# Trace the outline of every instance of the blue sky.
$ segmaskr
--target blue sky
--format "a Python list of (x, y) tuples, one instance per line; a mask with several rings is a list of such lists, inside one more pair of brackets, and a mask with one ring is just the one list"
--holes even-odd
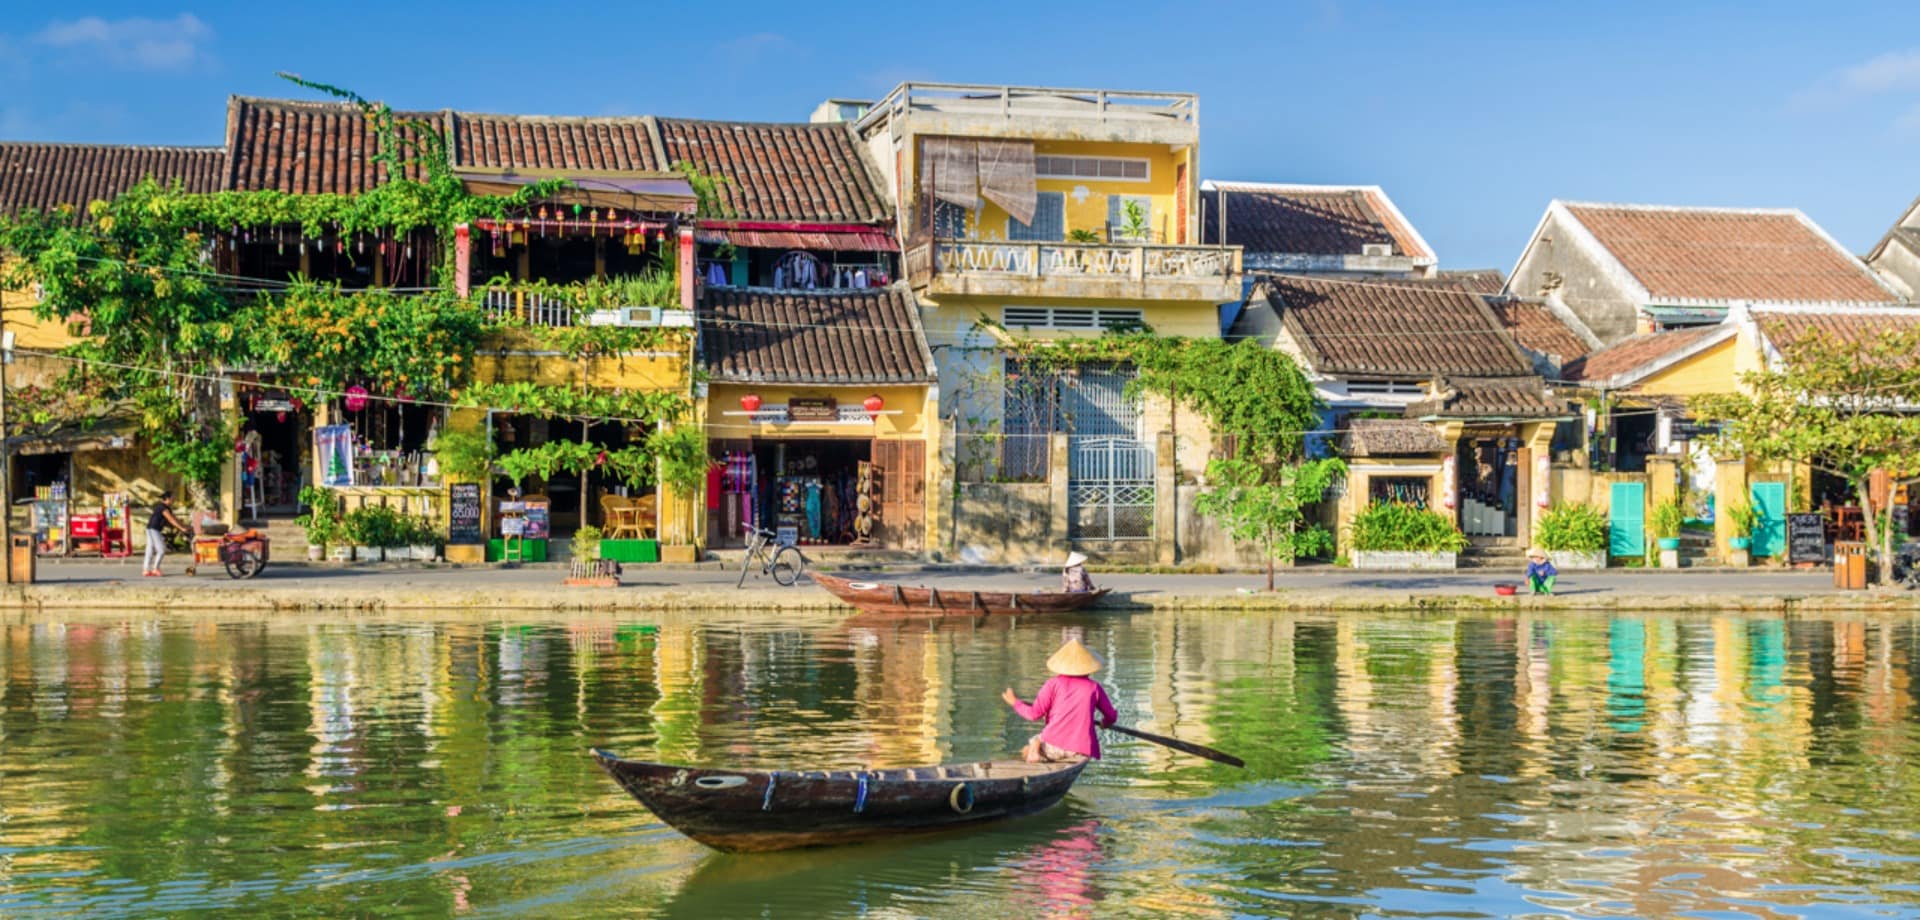
[(1214, 179), (1382, 184), (1450, 267), (1510, 267), (1550, 198), (1804, 209), (1849, 248), (1864, 252), (1920, 191), (1920, 3), (1344, 2), (1108, 4), (972, 2), (935, 15), (933, 5), (741, 2), (717, 4), (269, 3), (10, 3), (0, 10), (0, 138), (123, 143), (220, 144), (227, 94), (304, 95), (272, 74), (287, 69), (405, 107), (559, 114), (653, 114), (800, 121), (822, 97), (875, 97), (902, 79), (1192, 91), (1202, 96), (1202, 174)]

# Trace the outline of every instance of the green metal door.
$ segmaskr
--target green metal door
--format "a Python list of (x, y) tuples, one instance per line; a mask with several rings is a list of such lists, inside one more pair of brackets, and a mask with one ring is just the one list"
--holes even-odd
[(1609, 516), (1609, 555), (1620, 557), (1645, 556), (1645, 533), (1644, 484), (1636, 482), (1617, 482), (1611, 484)]
[(1751, 537), (1750, 554), (1756, 557), (1769, 557), (1783, 555), (1786, 547), (1786, 522), (1787, 508), (1785, 484), (1778, 482), (1758, 482), (1751, 485), (1751, 505), (1756, 517), (1755, 529)]

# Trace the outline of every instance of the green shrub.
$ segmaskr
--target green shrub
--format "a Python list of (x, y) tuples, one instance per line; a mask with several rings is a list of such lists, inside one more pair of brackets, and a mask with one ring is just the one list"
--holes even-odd
[(1757, 513), (1749, 503), (1741, 499), (1735, 499), (1727, 504), (1723, 512), (1732, 527), (1735, 536), (1750, 536), (1756, 528), (1758, 519)]
[(1437, 512), (1408, 504), (1393, 502), (1376, 502), (1352, 519), (1353, 549), (1360, 551), (1456, 552), (1465, 547), (1468, 541), (1449, 518)]
[(573, 559), (577, 561), (592, 561), (598, 559), (603, 535), (601, 528), (589, 524), (578, 528), (573, 535), (570, 545)]
[(1685, 510), (1681, 502), (1676, 499), (1655, 506), (1652, 517), (1652, 525), (1655, 537), (1669, 539), (1678, 537), (1685, 520)]
[(338, 507), (338, 499), (331, 490), (322, 487), (306, 486), (301, 489), (298, 498), (301, 504), (308, 506), (309, 513), (296, 518), (295, 523), (303, 528), (309, 545), (318, 546), (340, 542), (345, 539)]
[(1542, 550), (1587, 553), (1606, 551), (1609, 545), (1609, 529), (1607, 517), (1595, 507), (1579, 503), (1553, 505), (1543, 514), (1535, 530), (1535, 542)]
[(349, 511), (343, 519), (345, 535), (354, 545), (372, 547), (395, 547), (409, 545), (412, 527), (406, 516), (396, 509), (382, 505), (369, 505)]

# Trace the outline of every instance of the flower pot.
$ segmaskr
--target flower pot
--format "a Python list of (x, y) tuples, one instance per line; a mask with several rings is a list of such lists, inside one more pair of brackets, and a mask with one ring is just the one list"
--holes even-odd
[(1352, 566), (1357, 569), (1415, 570), (1450, 570), (1457, 567), (1457, 554), (1452, 552), (1398, 551), (1354, 551), (1351, 555)]
[(1730, 538), (1729, 543), (1731, 549), (1741, 551), (1745, 551), (1749, 549), (1751, 545), (1751, 537), (1740, 536)]
[(339, 544), (330, 544), (327, 548), (327, 559), (331, 561), (352, 561), (354, 557), (354, 549), (351, 545)]
[(311, 561), (319, 561), (325, 559), (326, 549), (324, 545), (310, 545), (307, 548), (307, 558)]
[(1657, 540), (1657, 548), (1664, 551), (1669, 550), (1678, 550), (1681, 542), (1679, 537), (1659, 537)]
[(427, 544), (425, 545), (416, 545), (411, 547), (412, 558), (414, 561), (431, 562), (435, 560), (438, 554), (436, 545)]
[(369, 562), (377, 562), (384, 561), (384, 551), (381, 547), (354, 546), (354, 556), (358, 561)]
[(1557, 569), (1564, 571), (1594, 571), (1607, 569), (1608, 555), (1606, 549), (1592, 551), (1558, 550), (1548, 551), (1548, 556)]

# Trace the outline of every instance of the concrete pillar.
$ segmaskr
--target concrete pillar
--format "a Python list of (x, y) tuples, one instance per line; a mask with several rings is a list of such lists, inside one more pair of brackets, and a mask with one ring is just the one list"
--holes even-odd
[(1155, 549), (1157, 562), (1161, 565), (1174, 565), (1178, 559), (1177, 542), (1178, 509), (1176, 450), (1174, 434), (1169, 431), (1161, 431), (1156, 436), (1155, 503)]
[(1737, 536), (1750, 536), (1735, 533), (1726, 510), (1734, 502), (1751, 505), (1747, 476), (1747, 470), (1744, 459), (1716, 459), (1714, 488), (1715, 516), (1714, 538), (1717, 556), (1722, 559), (1732, 559), (1732, 551), (1729, 540)]
[(1049, 435), (1049, 503), (1048, 542), (1051, 548), (1063, 548), (1069, 545), (1069, 482), (1070, 476), (1068, 436), (1062, 432)]
[(937, 422), (926, 427), (929, 432), (926, 509), (925, 516), (927, 531), (925, 544), (930, 554), (937, 553), (946, 558), (953, 558), (958, 550), (954, 543), (954, 515), (958, 514), (955, 484), (955, 451), (954, 418), (938, 418), (934, 413), (937, 406), (937, 387), (930, 387), (925, 409), (927, 417)]

